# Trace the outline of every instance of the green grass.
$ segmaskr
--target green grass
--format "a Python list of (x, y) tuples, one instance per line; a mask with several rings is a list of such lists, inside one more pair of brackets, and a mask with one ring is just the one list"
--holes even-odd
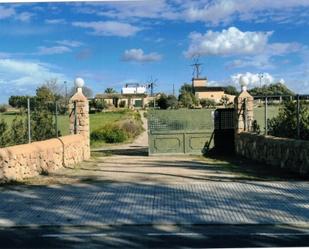
[[(90, 114), (90, 131), (94, 131), (94, 130), (98, 129), (106, 124), (116, 122), (127, 117), (129, 114), (130, 116), (129, 112), (106, 112), (108, 113), (104, 113)], [(69, 116), (67, 115), (59, 115), (58, 118), (58, 128), (61, 132), (62, 136), (68, 135), (70, 134), (69, 127)], [(3, 119), (2, 118), (7, 122), (8, 126), (11, 126), (11, 124), (16, 116), (20, 116), (19, 114), (13, 113), (0, 113), (0, 119)], [(27, 117), (26, 115), (22, 115), (22, 116), (25, 120)]]
[[(265, 123), (264, 119), (265, 116), (264, 111), (265, 113), (265, 108), (263, 107), (255, 107), (254, 110), (254, 119), (256, 119), (258, 124), (260, 125), (261, 132), (263, 133), (265, 125)], [(268, 106), (267, 111), (268, 115), (267, 113), (268, 118), (272, 118), (278, 115), (280, 106)]]

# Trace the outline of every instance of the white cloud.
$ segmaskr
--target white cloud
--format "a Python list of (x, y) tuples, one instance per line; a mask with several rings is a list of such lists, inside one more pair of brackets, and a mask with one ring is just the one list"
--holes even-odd
[[(235, 74), (231, 76), (231, 79), (236, 86), (239, 86), (239, 80), (241, 76), (242, 76), (248, 79), (249, 83), (249, 88), (255, 87), (257, 86), (263, 85), (271, 84), (279, 81), (278, 79), (276, 80), (271, 74), (267, 73), (258, 74), (249, 72), (245, 72), (247, 73), (241, 73)], [(258, 76), (262, 76), (261, 81), (260, 83), (260, 77)], [(283, 81), (285, 80), (281, 79), (279, 80)]]
[(6, 8), (2, 6), (0, 6), (0, 20), (3, 19), (4, 19), (14, 16), (16, 13), (14, 8)]
[(190, 37), (191, 42), (189, 47), (185, 54), (188, 57), (203, 55), (238, 55), (255, 54), (264, 50), (267, 44), (269, 36), (273, 33), (271, 32), (243, 32), (235, 27), (231, 27), (227, 29), (224, 29), (220, 32), (209, 31), (203, 35), (203, 34), (195, 32), (190, 34), (189, 39)]
[(47, 19), (46, 18), (45, 23), (50, 24), (66, 24), (66, 21), (63, 19)]
[(57, 54), (61, 54), (73, 51), (71, 49), (65, 46), (60, 46), (48, 47), (40, 46), (39, 48), (38, 46), (38, 50), (37, 54), (40, 55), (48, 55)]
[(162, 59), (162, 57), (161, 55), (157, 53), (153, 53), (145, 54), (143, 50), (141, 49), (129, 49), (131, 50), (126, 50), (123, 55), (123, 60), (126, 61), (130, 61), (145, 62), (149, 62), (158, 61)]
[(135, 34), (141, 30), (141, 28), (139, 28), (127, 23), (112, 21), (108, 21), (102, 22), (104, 21), (99, 21), (97, 22), (73, 22), (72, 25), (77, 27), (86, 28), (93, 30), (92, 34), (94, 35), (103, 36), (114, 36), (127, 37), (135, 35)]
[(20, 21), (25, 22), (31, 21), (30, 20), (34, 15), (33, 13), (27, 12), (23, 12), (17, 15), (16, 16), (15, 18)]
[(75, 47), (80, 47), (84, 44), (82, 42), (73, 40), (58, 40), (60, 41), (56, 41), (56, 43), (63, 46), (72, 47), (77, 48)]
[(18, 87), (27, 85), (31, 86), (35, 86), (39, 85), (43, 83), (47, 80), (51, 78), (56, 78), (59, 80), (64, 80), (67, 78), (63, 74), (59, 73), (53, 71), (51, 66), (47, 64), (39, 62), (34, 62), (26, 61), (11, 59), (0, 59), (0, 85), (5, 84), (12, 86), (17, 89)]
[(308, 16), (304, 15), (308, 10), (304, 10), (303, 8), (309, 7), (309, 1), (305, 0), (258, 0), (260, 1), (250, 0), (246, 1), (242, 0), (196, 0), (192, 1), (184, 0), (149, 0), (145, 1), (132, 1), (103, 3), (86, 3), (78, 6), (77, 11), (87, 14), (94, 14), (124, 20), (137, 20), (143, 18), (164, 20), (179, 20), (189, 22), (203, 22), (210, 25), (229, 24), (235, 20), (246, 21), (253, 21), (257, 23), (269, 21), (279, 23), (291, 23), (295, 24), (308, 22)]

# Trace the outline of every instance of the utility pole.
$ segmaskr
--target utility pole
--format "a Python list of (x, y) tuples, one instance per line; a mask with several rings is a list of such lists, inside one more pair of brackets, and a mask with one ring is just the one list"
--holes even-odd
[(67, 81), (64, 81), (65, 89), (65, 101), (67, 105), (67, 94), (68, 96), (67, 87)]
[(202, 64), (200, 62), (199, 64), (199, 59), (197, 59), (199, 58), (195, 59), (195, 63), (191, 65), (193, 68), (193, 77), (196, 77), (194, 78), (199, 79), (201, 72), (200, 68)]
[(175, 96), (175, 86), (173, 82), (173, 96)]
[(260, 89), (262, 86), (262, 79), (264, 78), (264, 74), (263, 73), (259, 73), (258, 75), (260, 84)]

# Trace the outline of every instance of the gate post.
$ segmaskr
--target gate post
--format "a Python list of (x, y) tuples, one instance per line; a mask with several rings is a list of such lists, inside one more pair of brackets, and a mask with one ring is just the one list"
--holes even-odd
[(89, 117), (89, 105), (88, 100), (84, 95), (82, 91), (82, 86), (83, 88), (84, 83), (83, 79), (79, 78), (75, 78), (75, 84), (77, 89), (76, 93), (72, 96), (69, 102), (70, 118), (70, 134), (78, 134), (82, 135), (85, 139), (85, 143), (86, 149), (84, 153), (84, 159), (89, 159), (90, 157), (90, 140)]
[(236, 97), (234, 101), (235, 115), (234, 114), (235, 119), (234, 123), (235, 131), (236, 134), (245, 131), (251, 131), (252, 129), (252, 125), (254, 118), (253, 110), (254, 104), (254, 99), (247, 91), (247, 86), (248, 82), (246, 82), (241, 76), (240, 83), (242, 87), (242, 91), (239, 96)]

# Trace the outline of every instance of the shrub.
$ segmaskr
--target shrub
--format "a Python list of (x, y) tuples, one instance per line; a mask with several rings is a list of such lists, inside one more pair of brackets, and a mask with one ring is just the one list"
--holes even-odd
[(121, 130), (122, 128), (126, 133), (129, 136), (127, 137), (133, 138), (139, 135), (143, 130), (142, 126), (135, 121), (130, 120), (126, 120), (120, 123)]
[(0, 105), (0, 113), (8, 112), (7, 111), (7, 107), (4, 105)]
[(23, 119), (16, 117), (15, 117), (12, 123), (11, 128), (10, 135), (13, 143), (14, 143), (13, 145), (23, 144), (27, 142), (27, 125), (25, 121), (23, 121)]
[(10, 135), (8, 130), (8, 126), (6, 122), (3, 120), (1, 120), (0, 123), (0, 147), (3, 147), (7, 146), (10, 142)]
[(120, 101), (119, 106), (120, 108), (124, 108), (126, 104), (126, 102), (127, 101), (124, 100)]
[(201, 98), (200, 103), (203, 108), (212, 108), (216, 106), (216, 102), (212, 99), (204, 98), (206, 99), (202, 99)]
[[(293, 138), (297, 138), (297, 106), (295, 102), (291, 101), (286, 101), (283, 106), (279, 111), (279, 115), (273, 118), (268, 121), (268, 128), (269, 134), (274, 136), (281, 137)], [(305, 101), (300, 101), (300, 139), (309, 140), (309, 107), (307, 106)]]
[(125, 141), (128, 137), (127, 133), (118, 125), (114, 124), (109, 124), (104, 126), (98, 130), (92, 132), (91, 135), (91, 139), (95, 141), (104, 141), (107, 143), (120, 143)]

